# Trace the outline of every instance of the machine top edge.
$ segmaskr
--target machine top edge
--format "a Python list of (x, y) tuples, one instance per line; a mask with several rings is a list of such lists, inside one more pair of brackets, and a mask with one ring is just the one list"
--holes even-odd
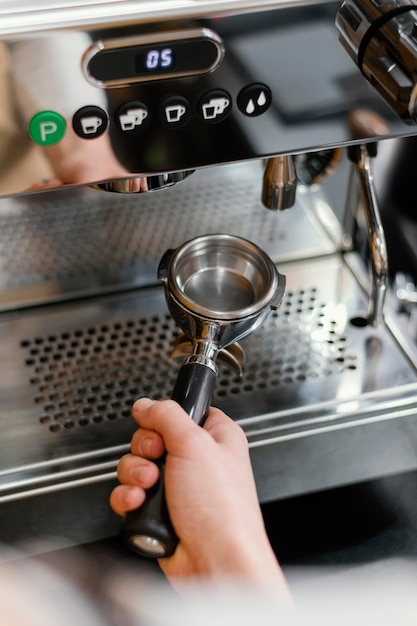
[[(161, 0), (157, 2), (150, 0), (89, 0), (85, 3), (78, 0), (17, 0), (0, 0), (0, 13), (1, 17), (0, 36), (17, 36), (30, 33), (39, 33), (55, 30), (81, 28), (92, 29), (104, 26), (108, 27), (140, 21), (145, 22), (172, 19), (219, 17), (315, 4), (314, 0), (238, 0)], [(321, 4), (329, 4), (334, 0), (323, 0)]]

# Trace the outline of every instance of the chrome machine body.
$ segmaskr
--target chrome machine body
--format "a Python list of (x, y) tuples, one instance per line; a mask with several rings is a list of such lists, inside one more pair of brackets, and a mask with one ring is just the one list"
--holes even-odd
[[(241, 340), (247, 359), (240, 377), (221, 364), (214, 401), (242, 425), (248, 437), (259, 496), (262, 502), (417, 468), (417, 352), (407, 310), (411, 297), (405, 283), (401, 307), (389, 286), (383, 226), (378, 211), (378, 180), (386, 180), (400, 138), (414, 135), (414, 67), (404, 69), (397, 57), (382, 71), (372, 72), (374, 37), (391, 28), (390, 6), (369, 2), (325, 3), (293, 1), (116, 0), (0, 2), (1, 81), (0, 212), (0, 540), (10, 542), (56, 534), (76, 544), (117, 533), (118, 523), (107, 504), (119, 458), (128, 448), (134, 425), (130, 417), (132, 402), (143, 394), (157, 398), (170, 395), (179, 365), (170, 355), (178, 329), (169, 314), (156, 271), (163, 252), (199, 235), (225, 233), (249, 239), (266, 251), (286, 277), (287, 289), (281, 307), (256, 334)], [(413, 54), (414, 8), (408, 3), (406, 12), (392, 8), (402, 44)], [(267, 171), (282, 181), (269, 193), (262, 193), (262, 180)], [(401, 84), (395, 97), (380, 98), (393, 75)], [(282, 197), (291, 210), (275, 213), (262, 207), (261, 197), (280, 209)], [(400, 47), (388, 33), (387, 49), (393, 54)], [(357, 245), (356, 232), (365, 232), (365, 246)], [(398, 77), (403, 68), (411, 87)]]

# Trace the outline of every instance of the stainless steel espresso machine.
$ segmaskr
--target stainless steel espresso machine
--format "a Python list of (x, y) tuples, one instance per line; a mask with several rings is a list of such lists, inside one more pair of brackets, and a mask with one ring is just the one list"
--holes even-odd
[(54, 535), (76, 544), (116, 534), (120, 523), (107, 506), (119, 458), (127, 451), (134, 427), (130, 408), (137, 397), (169, 397), (187, 348), (170, 313), (157, 274), (163, 254), (203, 235), (229, 235), (251, 241), (271, 258), (287, 281), (281, 303), (257, 332), (240, 340), (240, 347), (221, 355), (213, 400), (245, 429), (261, 503), (417, 468), (417, 358), (412, 267), (391, 272), (389, 251), (401, 260), (403, 249), (387, 227), (381, 205), (395, 185), (396, 164), (416, 133), (417, 11), (412, 1), (348, 0), (344, 2), (220, 0), (87, 0), (0, 1), (0, 364), (0, 542), (13, 543)]

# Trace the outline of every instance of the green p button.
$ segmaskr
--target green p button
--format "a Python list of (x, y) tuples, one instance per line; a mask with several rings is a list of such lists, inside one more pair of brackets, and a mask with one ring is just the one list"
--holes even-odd
[(62, 140), (66, 130), (66, 122), (64, 118), (54, 111), (41, 111), (33, 116), (29, 123), (29, 135), (34, 142), (42, 146), (50, 146), (55, 144)]

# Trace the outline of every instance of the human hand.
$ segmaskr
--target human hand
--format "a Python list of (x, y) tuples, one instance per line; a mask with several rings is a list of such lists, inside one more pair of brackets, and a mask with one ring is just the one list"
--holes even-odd
[(65, 136), (61, 141), (53, 145), (44, 147), (44, 153), (51, 166), (53, 177), (45, 181), (35, 181), (29, 190), (33, 191), (46, 190), (69, 185), (89, 184), (101, 181), (131, 178), (131, 192), (148, 192), (147, 177), (132, 177), (132, 173), (127, 171), (116, 159), (108, 135), (105, 134), (93, 139), (87, 140), (76, 135), (69, 122)]
[(118, 477), (121, 484), (114, 489), (109, 500), (114, 511), (122, 515), (141, 506), (146, 496), (145, 490), (155, 484), (159, 476), (158, 468), (152, 461), (167, 452), (165, 468), (165, 492), (171, 520), (179, 540), (176, 550), (172, 556), (159, 560), (162, 569), (174, 584), (181, 578), (204, 577), (210, 579), (238, 578), (288, 594), (286, 584), (267, 537), (259, 504), (249, 456), (247, 440), (241, 428), (220, 410), (211, 408), (203, 428), (194, 423), (182, 408), (172, 400), (154, 401), (144, 398), (137, 401), (133, 408), (133, 417), (140, 427), (132, 437), (131, 453), (121, 459), (118, 469)]

